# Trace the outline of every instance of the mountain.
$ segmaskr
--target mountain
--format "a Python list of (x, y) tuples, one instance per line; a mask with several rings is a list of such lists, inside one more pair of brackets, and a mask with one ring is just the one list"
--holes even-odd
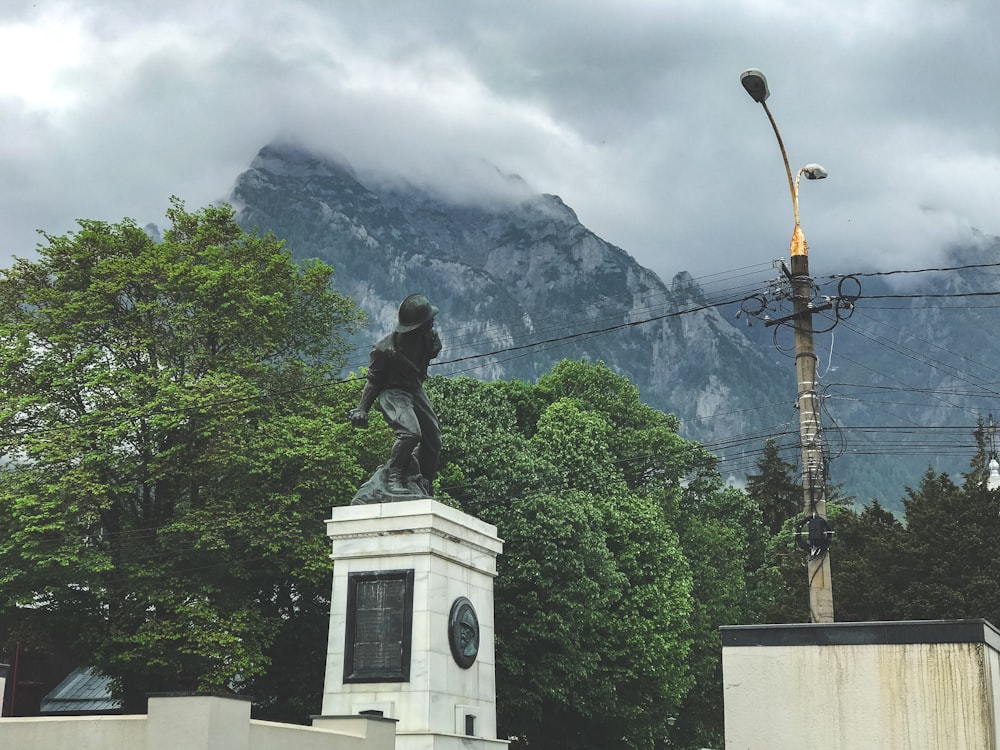
[[(398, 302), (411, 292), (422, 291), (441, 309), (438, 325), (445, 347), (435, 372), (489, 379), (536, 379), (562, 358), (600, 360), (635, 383), (647, 404), (679, 416), (684, 436), (700, 441), (723, 458), (722, 469), (739, 480), (756, 469), (756, 458), (766, 438), (776, 436), (787, 460), (797, 464), (798, 424), (794, 390), (794, 353), (789, 326), (767, 327), (760, 316), (736, 316), (742, 305), (716, 306), (688, 273), (677, 273), (668, 285), (622, 250), (593, 234), (558, 196), (532, 193), (518, 178), (493, 173), (490, 189), (455, 197), (401, 181), (356, 173), (344, 159), (326, 157), (288, 145), (273, 144), (263, 148), (235, 184), (230, 199), (244, 228), (275, 232), (299, 259), (318, 258), (335, 267), (335, 285), (367, 311), (371, 324), (357, 339), (353, 368), (366, 364), (369, 345), (393, 325)], [(978, 418), (999, 408), (994, 362), (1000, 361), (991, 337), (1000, 317), (987, 302), (1000, 288), (992, 259), (1000, 257), (1000, 238), (985, 238), (976, 247), (952, 249), (945, 272), (913, 275), (859, 274), (816, 280), (816, 299), (859, 296), (855, 307), (814, 315), (825, 441), (832, 458), (830, 480), (863, 502), (875, 498), (898, 510), (906, 485), (916, 485), (927, 466), (954, 474), (966, 470), (975, 447), (971, 434)], [(782, 295), (780, 282), (757, 296), (777, 309)], [(753, 297), (741, 307), (754, 310)]]
[[(558, 196), (499, 190), (489, 202), (447, 200), (423, 187), (361, 179), (347, 164), (287, 146), (265, 146), (236, 182), (231, 198), (243, 227), (274, 231), (299, 258), (319, 258), (335, 267), (335, 285), (367, 311), (372, 324), (358, 340), (358, 363), (364, 363), (371, 341), (394, 324), (398, 301), (413, 291), (425, 292), (440, 309), (439, 326), (445, 347), (439, 372), (467, 374), (481, 379), (535, 379), (563, 357), (600, 361), (631, 379), (647, 403), (679, 416), (687, 436), (704, 441), (721, 440), (754, 428), (740, 406), (788, 400), (787, 371), (773, 377), (745, 378), (743, 368), (772, 372), (776, 365), (714, 308), (677, 315), (707, 304), (702, 291), (687, 272), (678, 274), (669, 287), (620, 248), (605, 241), (586, 228)], [(721, 410), (734, 412), (729, 419), (707, 419)]]

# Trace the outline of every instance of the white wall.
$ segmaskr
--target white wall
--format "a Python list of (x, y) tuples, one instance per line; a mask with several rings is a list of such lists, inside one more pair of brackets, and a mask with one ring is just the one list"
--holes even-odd
[(250, 702), (241, 699), (213, 696), (165, 696), (149, 698), (149, 715), (116, 716), (0, 718), (0, 748), (6, 750), (280, 750), (394, 750), (395, 746), (395, 722), (385, 719), (362, 717), (326, 717), (314, 719), (314, 727), (308, 727), (250, 720)]
[(767, 626), (723, 629), (723, 667), (726, 747), (742, 750), (777, 750), (821, 747), (830, 750), (997, 750), (998, 722), (997, 699), (1000, 634), (984, 621), (920, 623), (840, 623), (832, 625)]
[(146, 750), (146, 716), (94, 716), (90, 717), (12, 717), (0, 718), (0, 748), (40, 750), (140, 750)]

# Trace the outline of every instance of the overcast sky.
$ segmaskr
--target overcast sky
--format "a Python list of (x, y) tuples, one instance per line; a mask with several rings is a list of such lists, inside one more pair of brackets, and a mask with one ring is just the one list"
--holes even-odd
[(681, 269), (700, 276), (762, 263), (786, 254), (793, 224), (792, 203), (778, 146), (765, 112), (740, 86), (740, 73), (751, 66), (765, 71), (771, 89), (768, 105), (781, 131), (793, 170), (816, 161), (830, 172), (829, 180), (801, 184), (801, 212), (813, 274), (920, 267), (936, 260), (947, 243), (1000, 234), (1000, 5), (996, 0), (807, 0), (313, 0), (155, 0), (0, 0), (0, 265), (34, 252), (39, 230), (63, 235), (81, 218), (162, 223), (171, 194), (195, 208), (224, 198), (260, 148), (276, 138), (296, 139), (313, 148), (341, 154), (358, 168), (394, 169), (421, 180), (442, 179), (474, 190), (467, 165), (483, 160), (524, 178), (535, 191), (559, 194), (587, 226), (669, 280)]

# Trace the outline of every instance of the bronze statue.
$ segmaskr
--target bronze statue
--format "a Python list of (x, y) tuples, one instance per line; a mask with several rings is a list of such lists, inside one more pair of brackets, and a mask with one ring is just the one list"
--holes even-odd
[(437, 474), (441, 445), (440, 429), (437, 417), (422, 385), (427, 376), (428, 364), (441, 352), (441, 341), (433, 326), (438, 311), (423, 294), (411, 294), (403, 300), (398, 309), (398, 322), (393, 332), (378, 341), (371, 350), (367, 379), (358, 406), (349, 413), (350, 422), (356, 427), (367, 427), (369, 410), (377, 398), (379, 408), (396, 437), (387, 466), (382, 466), (358, 491), (351, 504), (365, 504), (396, 501), (433, 496), (433, 482)]

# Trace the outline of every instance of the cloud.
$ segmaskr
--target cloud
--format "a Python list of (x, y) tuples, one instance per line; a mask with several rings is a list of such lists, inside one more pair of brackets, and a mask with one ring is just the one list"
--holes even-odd
[(491, 182), (491, 169), (521, 176), (534, 191), (558, 193), (589, 227), (668, 279), (680, 269), (699, 275), (764, 263), (786, 252), (792, 224), (790, 197), (778, 146), (766, 116), (739, 86), (739, 71), (757, 66), (770, 77), (772, 109), (793, 167), (816, 160), (830, 170), (830, 179), (801, 188), (802, 221), (815, 256), (814, 272), (839, 272), (874, 264), (913, 266), (941, 252), (943, 245), (981, 232), (1000, 234), (995, 204), (999, 191), (1000, 51), (989, 36), (1000, 12), (991, 0), (842, 2), (835, 6), (779, 0), (728, 0), (721, 3), (588, 0), (460, 4), (440, 0), (334, 3), (316, 1), (96, 2), (55, 2), (0, 10), (0, 62), (17, 73), (0, 83), (0, 219), (4, 232), (0, 253), (30, 253), (37, 227), (61, 235), (79, 219), (161, 221), (171, 194), (196, 207), (222, 198), (262, 145), (280, 137), (344, 156), (361, 171), (399, 172), (411, 180), (442, 183), (458, 194)]

